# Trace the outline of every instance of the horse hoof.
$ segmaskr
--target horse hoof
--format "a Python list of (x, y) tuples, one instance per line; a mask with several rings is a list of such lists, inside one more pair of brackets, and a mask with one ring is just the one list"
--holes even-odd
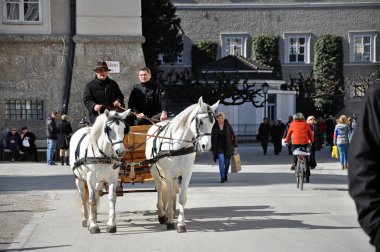
[(117, 229), (116, 226), (107, 226), (106, 232), (107, 231), (109, 233), (116, 233)]
[(175, 229), (175, 225), (172, 223), (167, 223), (167, 230), (174, 230)]
[(99, 227), (90, 227), (89, 230), (91, 234), (93, 234), (100, 233), (100, 231)]
[(87, 220), (83, 220), (82, 223), (82, 227), (87, 227), (88, 225), (88, 224)]
[(177, 232), (180, 233), (184, 233), (188, 230), (186, 230), (186, 226), (184, 225), (178, 225), (177, 228)]
[(159, 215), (158, 219), (160, 224), (166, 224), (167, 222), (167, 218), (165, 215), (160, 217)]

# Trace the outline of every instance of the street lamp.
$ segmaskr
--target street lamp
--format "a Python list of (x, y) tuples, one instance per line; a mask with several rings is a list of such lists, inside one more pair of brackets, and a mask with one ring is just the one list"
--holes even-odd
[(261, 87), (262, 87), (262, 91), (264, 95), (264, 118), (268, 117), (267, 116), (267, 96), (269, 88), (269, 84), (266, 82), (264, 82)]

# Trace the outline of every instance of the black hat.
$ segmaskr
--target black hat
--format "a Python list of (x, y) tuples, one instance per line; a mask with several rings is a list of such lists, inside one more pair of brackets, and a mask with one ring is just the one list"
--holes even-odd
[(93, 71), (102, 70), (111, 71), (111, 69), (109, 69), (105, 61), (99, 61), (95, 64), (97, 65), (93, 68)]

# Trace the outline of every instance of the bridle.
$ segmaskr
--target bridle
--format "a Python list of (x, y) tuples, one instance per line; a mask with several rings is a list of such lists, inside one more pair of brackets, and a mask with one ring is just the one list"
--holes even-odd
[[(124, 120), (118, 116), (112, 116), (107, 119), (107, 120), (104, 127), (104, 131), (111, 145), (112, 153), (114, 153), (114, 145), (122, 143), (124, 143), (124, 140), (125, 134), (129, 132), (129, 128), (128, 124), (124, 123)], [(110, 132), (111, 130), (110, 125), (114, 123), (118, 124), (119, 126), (120, 122), (125, 124), (123, 139), (119, 141), (113, 142), (110, 136)], [(97, 142), (97, 147), (100, 153), (104, 156), (108, 158), (115, 159), (112, 157), (108, 157), (103, 150), (102, 151), (98, 144)]]
[[(198, 111), (191, 121), (195, 120), (196, 126), (195, 124), (196, 134), (196, 139), (199, 139), (204, 136), (210, 136), (211, 134), (211, 132), (201, 132), (199, 129), (200, 127), (203, 123), (203, 118), (208, 118), (208, 119), (212, 125), (213, 124), (215, 119), (215, 115), (213, 111), (209, 108), (208, 108), (206, 112), (202, 112)], [(198, 115), (207, 115), (205, 116), (201, 117)]]

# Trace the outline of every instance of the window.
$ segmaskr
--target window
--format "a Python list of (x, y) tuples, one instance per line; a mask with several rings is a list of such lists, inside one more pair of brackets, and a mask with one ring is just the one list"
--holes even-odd
[(43, 101), (41, 100), (9, 100), (5, 101), (5, 119), (12, 120), (44, 120), (43, 116), (44, 112), (43, 107)]
[(35, 23), (41, 21), (40, 10), (40, 0), (4, 0), (3, 9), (3, 18), (5, 22), (26, 23)]
[(222, 57), (224, 57), (230, 55), (239, 55), (245, 57), (247, 57), (247, 51), (246, 53), (248, 35), (242, 34), (223, 34), (221, 35), (222, 45)]
[(285, 62), (288, 63), (302, 64), (303, 63), (310, 63), (310, 38), (311, 36), (307, 34), (285, 34), (285, 45), (286, 43), (285, 50), (286, 50), (285, 55)]
[(172, 63), (168, 62), (165, 62), (164, 59), (163, 54), (159, 54), (158, 57), (159, 64), (183, 64), (183, 59), (182, 52), (177, 58), (177, 60)]
[(350, 48), (350, 61), (353, 62), (375, 62), (375, 49), (374, 45), (376, 40), (377, 32), (350, 32), (349, 34)]

